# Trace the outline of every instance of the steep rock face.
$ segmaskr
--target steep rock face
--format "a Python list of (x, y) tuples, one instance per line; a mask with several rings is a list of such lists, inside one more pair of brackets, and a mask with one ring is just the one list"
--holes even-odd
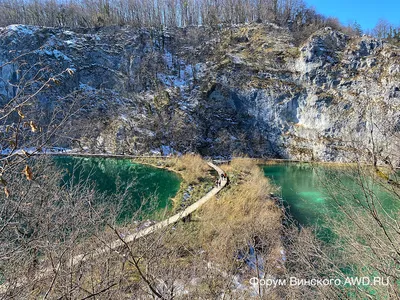
[[(398, 92), (400, 75), (397, 71), (400, 59), (399, 50), (383, 42), (366, 37), (349, 41), (346, 37), (326, 28), (325, 31), (318, 33), (311, 38), (305, 47), (301, 49), (302, 53), (295, 65), (295, 70), (300, 73), (299, 79), (305, 87), (307, 95), (298, 110), (299, 121), (293, 131), (294, 135), (305, 140), (301, 145), (307, 148), (307, 143), (313, 140), (312, 156), (326, 160), (350, 159), (354, 158), (354, 154), (373, 152), (378, 153), (381, 158), (390, 158), (395, 161), (399, 149), (398, 130), (396, 126), (399, 119), (399, 97)], [(310, 68), (308, 61), (312, 64)]]
[[(254, 119), (254, 125), (250, 132), (254, 134), (258, 129), (267, 142), (264, 151), (270, 151), (272, 155), (299, 159), (331, 161), (349, 161), (361, 156), (369, 156), (372, 152), (377, 153), (377, 159), (397, 164), (399, 160), (399, 136), (398, 125), (400, 113), (399, 107), (399, 49), (381, 41), (365, 37), (353, 39), (328, 28), (316, 33), (297, 49), (290, 45), (290, 39), (285, 41), (285, 32), (274, 36), (266, 35), (269, 43), (274, 45), (270, 51), (257, 52), (257, 38), (249, 37), (250, 49), (238, 52), (240, 56), (247, 51), (252, 54), (241, 58), (242, 64), (238, 70), (237, 63), (233, 69), (225, 68), (223, 76), (217, 76), (217, 81), (223, 84), (224, 89), (237, 92), (241, 104), (236, 109), (248, 113), (247, 120)], [(256, 69), (243, 71), (243, 65), (249, 67), (256, 60), (260, 61)], [(269, 59), (265, 62), (259, 59), (269, 55)], [(251, 136), (247, 136), (247, 145), (252, 141)], [(257, 148), (253, 147), (248, 153)]]
[(41, 108), (57, 103), (66, 107), (71, 103), (80, 107), (79, 112), (70, 119), (68, 127), (75, 130), (62, 133), (70, 138), (58, 141), (66, 146), (90, 147), (94, 151), (136, 153), (173, 148), (178, 151), (198, 151), (206, 155), (229, 155), (233, 153), (242, 153), (254, 156), (268, 156), (329, 161), (346, 161), (375, 152), (378, 160), (399, 164), (400, 106), (400, 49), (369, 37), (351, 38), (329, 28), (317, 32), (299, 47), (295, 47), (290, 32), (271, 24), (242, 26), (212, 30), (204, 28), (189, 28), (167, 32), (159, 32), (116, 27), (97, 30), (70, 30), (21, 26), (11, 26), (0, 29), (0, 61), (3, 63), (23, 54), (22, 58), (3, 67), (1, 71), (0, 93), (3, 104), (16, 93), (14, 83), (20, 82), (24, 71), (36, 63), (38, 68), (47, 66), (46, 75), (51, 76), (68, 68), (74, 71), (74, 76), (63, 75), (60, 83), (39, 95)]

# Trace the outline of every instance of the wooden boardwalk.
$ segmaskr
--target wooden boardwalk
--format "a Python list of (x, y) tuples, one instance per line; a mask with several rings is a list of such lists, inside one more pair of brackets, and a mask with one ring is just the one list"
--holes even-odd
[(200, 199), (182, 211), (166, 219), (146, 228), (117, 240), (114, 241), (109, 244), (95, 250), (89, 255), (78, 255), (72, 258), (71, 266), (78, 264), (82, 262), (99, 256), (103, 254), (120, 248), (124, 246), (124, 243), (131, 243), (136, 240), (140, 238), (148, 235), (154, 232), (162, 229), (181, 220), (194, 212), (211, 199), (226, 186), (227, 182), (227, 178), (222, 178), (221, 175), (225, 172), (217, 166), (210, 162), (208, 162), (208, 165), (218, 172), (219, 176), (221, 179), (221, 183), (219, 187), (215, 187), (211, 190), (204, 196)]
[[(86, 254), (75, 255), (70, 262), (71, 267), (100, 256), (110, 252), (115, 252), (119, 254), (118, 250), (122, 248), (126, 242), (128, 245), (138, 239), (160, 230), (169, 226), (190, 215), (211, 199), (225, 187), (227, 183), (227, 178), (222, 178), (223, 170), (211, 162), (207, 162), (209, 166), (218, 172), (219, 177), (221, 180), (221, 184), (217, 187), (215, 187), (200, 199), (182, 211), (164, 220), (137, 232), (115, 240)], [(58, 266), (45, 268), (37, 272), (34, 279), (35, 281), (39, 281), (48, 277), (55, 276), (61, 265), (56, 265)], [(20, 278), (20, 280), (11, 286), (6, 284), (0, 285), (0, 294), (4, 294), (11, 289), (20, 287), (33, 280), (31, 278)], [(94, 155), (83, 154), (75, 156), (78, 156), (104, 157), (106, 155)], [(134, 157), (114, 155), (113, 158), (134, 158)], [(69, 153), (64, 153), (58, 155), (76, 155)]]

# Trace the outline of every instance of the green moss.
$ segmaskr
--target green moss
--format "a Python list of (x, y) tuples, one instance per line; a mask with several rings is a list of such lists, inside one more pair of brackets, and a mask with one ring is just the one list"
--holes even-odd
[(171, 99), (170, 95), (167, 91), (163, 91), (156, 95), (153, 100), (155, 108), (158, 110), (162, 109), (170, 105), (171, 103)]
[(290, 48), (285, 51), (285, 56), (288, 57), (295, 59), (296, 58), (300, 57), (301, 52), (300, 52), (299, 48), (295, 47), (291, 48)]
[(313, 149), (308, 148), (304, 147), (289, 146), (290, 153), (293, 155), (302, 155), (313, 156)]
[(232, 61), (229, 59), (227, 58), (223, 60), (217, 65), (217, 70), (220, 70), (225, 68), (232, 64)]

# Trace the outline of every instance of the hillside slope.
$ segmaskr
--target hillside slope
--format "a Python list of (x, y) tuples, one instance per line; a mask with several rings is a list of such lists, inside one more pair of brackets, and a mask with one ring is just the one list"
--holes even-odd
[(1, 71), (0, 93), (3, 104), (16, 93), (14, 85), (24, 79), (21, 74), (34, 64), (28, 75), (41, 67), (49, 67), (42, 71), (47, 77), (68, 68), (74, 71), (74, 76), (67, 76), (40, 95), (32, 114), (40, 112), (40, 121), (44, 124), (48, 121), (45, 112), (56, 104), (63, 107), (73, 102), (81, 107), (61, 134), (58, 142), (60, 146), (87, 147), (97, 152), (138, 153), (153, 151), (169, 152), (171, 148), (181, 152), (195, 151), (205, 155), (230, 155), (234, 153), (244, 153), (253, 156), (262, 156), (329, 161), (348, 161), (359, 155), (368, 156), (372, 152), (377, 153), (379, 160), (398, 165), (400, 160), (400, 48), (369, 37), (352, 38), (329, 28), (318, 31), (300, 46), (296, 46), (290, 32), (273, 24), (258, 24), (212, 30), (204, 27), (195, 27), (163, 32), (132, 29), (128, 27), (111, 27), (89, 30), (72, 30), (14, 25), (0, 29), (0, 64), (24, 54), (22, 58), (3, 67)]

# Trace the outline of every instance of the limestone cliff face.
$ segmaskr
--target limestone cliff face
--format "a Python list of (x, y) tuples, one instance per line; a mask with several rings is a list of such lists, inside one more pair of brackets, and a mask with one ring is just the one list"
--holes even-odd
[[(299, 73), (297, 81), (302, 83), (305, 88), (305, 94), (298, 107), (298, 122), (292, 131), (293, 135), (303, 140), (297, 144), (311, 150), (313, 157), (326, 160), (348, 159), (361, 152), (375, 151), (382, 158), (393, 155), (393, 160), (399, 151), (399, 131), (400, 95), (399, 91), (400, 77), (399, 69), (400, 55), (399, 49), (393, 47), (380, 41), (365, 37), (358, 39), (350, 40), (343, 35), (328, 29), (313, 36), (301, 49), (301, 54), (293, 69)], [(307, 146), (312, 141), (311, 147)]]
[(229, 155), (233, 153), (242, 153), (254, 156), (263, 156), (330, 161), (346, 161), (375, 152), (379, 160), (399, 164), (400, 136), (400, 48), (369, 37), (351, 38), (329, 28), (317, 32), (299, 47), (295, 46), (290, 32), (271, 24), (264, 24), (211, 30), (204, 28), (188, 28), (166, 33), (126, 28), (104, 28), (97, 30), (74, 30), (13, 26), (0, 29), (0, 62), (4, 63), (17, 56), (25, 53), (23, 60), (28, 63), (24, 66), (21, 60), (3, 67), (1, 71), (0, 93), (2, 104), (15, 94), (15, 88), (11, 84), (19, 81), (21, 72), (17, 70), (36, 63), (51, 67), (47, 74), (54, 74), (66, 68), (74, 70), (74, 76), (65, 76), (60, 84), (41, 94), (39, 106), (47, 107), (56, 102), (64, 105), (78, 101), (81, 108), (76, 116), (71, 119), (69, 126), (74, 129), (67, 134), (74, 139), (60, 140), (66, 147), (78, 142), (97, 151), (140, 153), (155, 150), (167, 152), (172, 148), (178, 151), (198, 151), (205, 155)]

